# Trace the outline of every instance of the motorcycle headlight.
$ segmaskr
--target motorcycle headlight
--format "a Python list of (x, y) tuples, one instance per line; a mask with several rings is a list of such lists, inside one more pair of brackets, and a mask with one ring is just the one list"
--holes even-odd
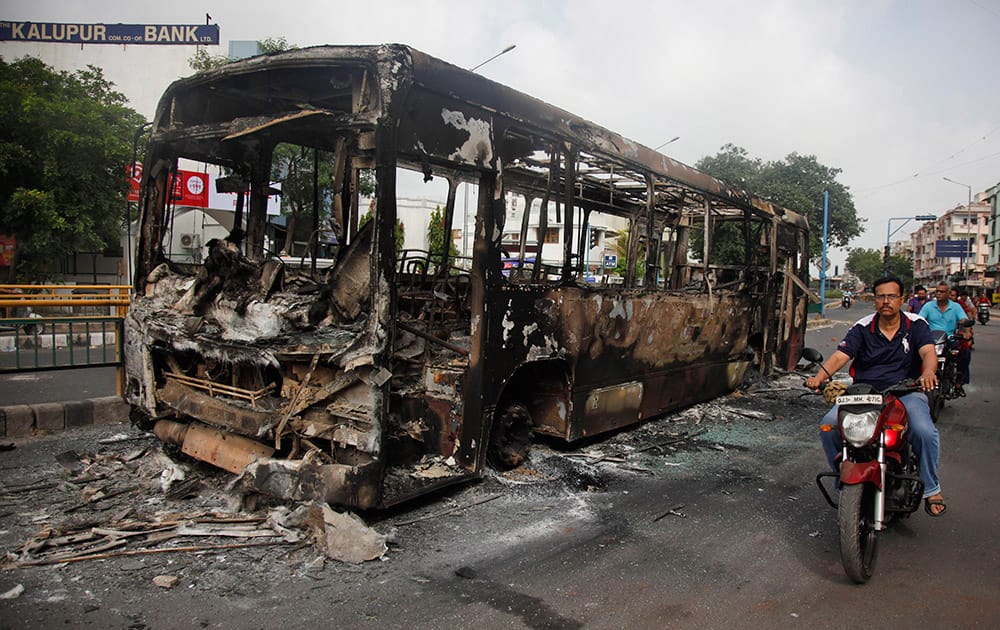
[(873, 440), (879, 415), (879, 410), (873, 410), (859, 413), (844, 412), (841, 418), (841, 432), (844, 439), (853, 446), (857, 447), (861, 447)]

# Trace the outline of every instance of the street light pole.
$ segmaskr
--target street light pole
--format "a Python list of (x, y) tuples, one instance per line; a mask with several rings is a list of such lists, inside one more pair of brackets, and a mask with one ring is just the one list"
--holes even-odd
[[(910, 221), (915, 219), (919, 221), (933, 221), (937, 219), (936, 215), (930, 214), (919, 215), (904, 217), (892, 217), (888, 219), (887, 226), (887, 234), (885, 248), (883, 254), (883, 258), (884, 276), (889, 276), (889, 270), (890, 240), (892, 236), (906, 225)], [(895, 220), (900, 220), (904, 222), (894, 230), (891, 230), (891, 223)]]
[(475, 71), (487, 63), (499, 57), (500, 56), (509, 52), (516, 48), (516, 44), (512, 44), (507, 47), (501, 51), (497, 53), (491, 57), (469, 69), (471, 71)]
[[(960, 186), (966, 187), (968, 191), (968, 200), (966, 216), (967, 223), (967, 227), (971, 232), (971, 217), (972, 213), (971, 206), (972, 189), (971, 185), (965, 184), (951, 179), (947, 177), (943, 177), (944, 180)], [(966, 246), (965, 254), (967, 254), (960, 259), (960, 273), (965, 281), (969, 280), (965, 276), (965, 270), (966, 268), (965, 261), (969, 254), (969, 250), (972, 249), (971, 243)], [(977, 230), (977, 237), (978, 235), (978, 228)]]
[(680, 139), (680, 136), (676, 136), (652, 149), (656, 151)]

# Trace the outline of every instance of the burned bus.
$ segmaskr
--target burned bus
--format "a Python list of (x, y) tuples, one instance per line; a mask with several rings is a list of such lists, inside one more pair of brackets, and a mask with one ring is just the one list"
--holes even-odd
[[(732, 391), (750, 369), (762, 373), (794, 367), (803, 345), (808, 300), (806, 218), (769, 203), (559, 108), (403, 45), (315, 47), (250, 58), (174, 82), (158, 104), (142, 175), (133, 301), (126, 323), (126, 394), (135, 418), (189, 455), (240, 474), (247, 490), (293, 499), (316, 499), (353, 508), (383, 507), (482, 474), (487, 466), (512, 467), (525, 460), (533, 438), (549, 436), (570, 442), (636, 423)], [(200, 265), (172, 254), (175, 179), (180, 168), (216, 169), (228, 190), (240, 190), (229, 236), (204, 242)], [(314, 231), (299, 257), (279, 250), (266, 204), (290, 169), (274, 164), (290, 152), (312, 157), (314, 179), (328, 182), (310, 208), (312, 225), (322, 219), (336, 244), (328, 255), (319, 255)], [(441, 187), (442, 206), (422, 213), (429, 230), (432, 214), (445, 234), (433, 248), (401, 247), (398, 236), (404, 198), (433, 183)], [(361, 197), (366, 176), (375, 183), (372, 199)], [(618, 274), (602, 268), (618, 256)]]

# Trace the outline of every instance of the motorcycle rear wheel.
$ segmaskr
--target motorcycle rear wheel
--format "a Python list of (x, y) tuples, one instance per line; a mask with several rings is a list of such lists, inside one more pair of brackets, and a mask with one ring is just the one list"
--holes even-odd
[(853, 582), (860, 584), (867, 582), (873, 574), (877, 558), (877, 532), (875, 528), (875, 488), (868, 483), (844, 486), (841, 490), (838, 505), (838, 522), (841, 559), (846, 573)]

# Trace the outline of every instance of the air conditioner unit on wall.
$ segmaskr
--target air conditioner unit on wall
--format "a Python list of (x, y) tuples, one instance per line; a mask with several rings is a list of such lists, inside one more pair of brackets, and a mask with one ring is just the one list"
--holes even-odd
[(199, 249), (201, 246), (201, 235), (194, 233), (181, 234), (180, 241), (180, 247), (187, 249)]

